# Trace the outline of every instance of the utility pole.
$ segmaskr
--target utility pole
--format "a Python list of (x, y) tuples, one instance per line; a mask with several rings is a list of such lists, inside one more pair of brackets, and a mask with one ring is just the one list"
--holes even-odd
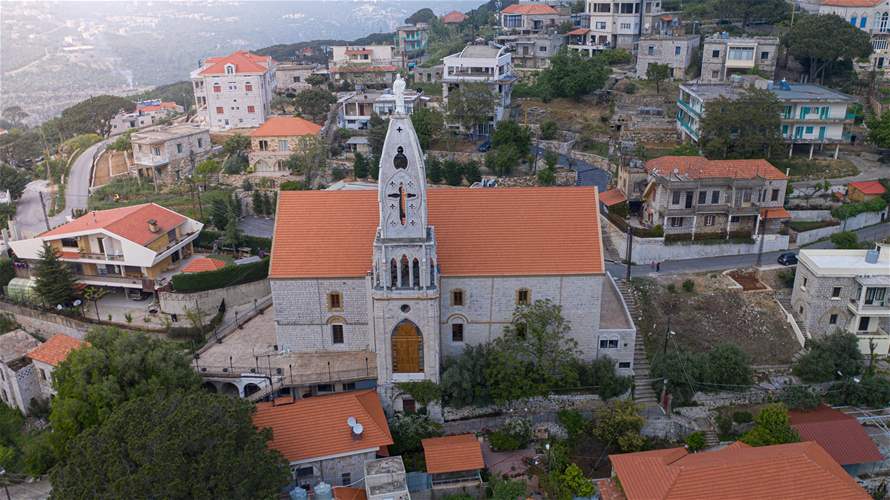
[(45, 204), (45, 202), (42, 191), (38, 191), (39, 196), (41, 204), (43, 216), (45, 223), (47, 231), (51, 230), (50, 224), (48, 220), (47, 212)]

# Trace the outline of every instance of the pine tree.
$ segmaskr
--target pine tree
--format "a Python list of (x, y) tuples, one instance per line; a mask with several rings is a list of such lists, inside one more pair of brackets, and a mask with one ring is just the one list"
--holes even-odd
[(224, 199), (214, 198), (211, 204), (210, 218), (213, 225), (220, 230), (224, 229), (228, 220), (228, 207), (226, 202)]
[(255, 215), (259, 216), (265, 214), (265, 208), (262, 197), (264, 195), (258, 190), (254, 190), (252, 194), (252, 208)]
[(369, 177), (374, 180), (377, 180), (379, 175), (379, 160), (375, 157), (371, 157), (369, 165)]
[(369, 169), (368, 161), (366, 157), (357, 151), (354, 156), (353, 167), (354, 171), (354, 175), (356, 179), (363, 179), (368, 177)]
[(230, 205), (234, 210), (236, 217), (240, 218), (242, 215), (242, 207), (241, 200), (234, 192), (230, 201)]
[(35, 291), (47, 306), (54, 307), (60, 304), (64, 304), (72, 300), (74, 296), (74, 286), (76, 281), (69, 267), (59, 259), (59, 253), (48, 243), (44, 243), (40, 256), (41, 260), (35, 266)]
[(235, 247), (240, 243), (240, 231), (238, 227), (238, 217), (235, 208), (236, 204), (232, 203), (229, 208), (228, 219), (223, 237), (223, 244)]

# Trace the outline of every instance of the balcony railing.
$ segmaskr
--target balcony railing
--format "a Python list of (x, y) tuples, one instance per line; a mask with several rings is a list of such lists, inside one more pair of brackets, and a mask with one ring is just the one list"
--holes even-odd
[(123, 261), (125, 257), (121, 254), (113, 254), (93, 253), (80, 251), (79, 254), (79, 258), (84, 259), (96, 260), (111, 261)]

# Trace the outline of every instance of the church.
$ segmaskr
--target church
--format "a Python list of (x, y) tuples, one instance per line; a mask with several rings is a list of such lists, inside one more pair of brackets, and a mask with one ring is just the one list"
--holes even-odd
[[(409, 116), (405, 113), (396, 88), (397, 111), (391, 116), (380, 160), (378, 190), (288, 191), (280, 192), (270, 269), (278, 350), (299, 353), (367, 352), (376, 362), (376, 384), (388, 409), (401, 410), (409, 405), (391, 390), (395, 382), (427, 380), (438, 382), (443, 359), (460, 354), (465, 346), (487, 342), (501, 335), (517, 307), (548, 299), (559, 305), (585, 360), (609, 355), (621, 374), (631, 374), (636, 330), (614, 282), (605, 270), (598, 212), (599, 196), (595, 187), (477, 188), (429, 187), (426, 183), (424, 156)], [(348, 370), (349, 366), (334, 366), (331, 373)]]

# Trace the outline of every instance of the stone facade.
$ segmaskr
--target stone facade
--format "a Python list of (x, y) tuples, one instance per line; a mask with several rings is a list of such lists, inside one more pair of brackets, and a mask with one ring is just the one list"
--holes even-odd
[(319, 69), (318, 64), (279, 63), (276, 68), (275, 75), (275, 91), (279, 93), (298, 93), (312, 87), (306, 80), (308, 77), (316, 73)]
[(132, 134), (131, 140), (134, 163), (129, 166), (131, 175), (158, 179), (164, 182), (174, 182), (182, 180), (201, 161), (210, 153), (212, 146), (208, 130), (187, 124), (179, 124), (143, 130)]
[[(344, 456), (291, 464), (291, 469), (296, 473), (298, 485), (314, 486), (321, 481), (333, 486), (346, 486), (362, 480), (364, 476), (364, 462), (376, 459), (376, 451), (371, 451)], [(300, 470), (312, 468), (311, 476), (307, 470)]]
[[(468, 45), (461, 52), (444, 57), (443, 86), (443, 105), (447, 109), (449, 93), (456, 91), (466, 84), (477, 83), (485, 83), (496, 96), (494, 107), (491, 113), (491, 118), (488, 123), (478, 124), (477, 129), (468, 132), (487, 136), (498, 122), (508, 118), (512, 95), (512, 88), (516, 78), (513, 70), (512, 55), (505, 47), (500, 47), (484, 45)], [(462, 128), (457, 124), (447, 124), (451, 127)]]
[(284, 164), (291, 155), (303, 151), (312, 144), (318, 141), (317, 136), (255, 136), (251, 135), (251, 147), (248, 157), (249, 164), (254, 167), (254, 173), (275, 173), (286, 175), (290, 173)]
[(700, 79), (701, 83), (709, 83), (728, 82), (732, 74), (744, 74), (755, 70), (771, 80), (775, 73), (778, 51), (779, 41), (778, 37), (731, 37), (719, 33), (705, 39), (703, 46), (702, 67)]
[(211, 130), (218, 131), (234, 128), (256, 127), (262, 124), (271, 113), (271, 100), (276, 87), (275, 64), (271, 57), (254, 55), (244, 51), (239, 51), (225, 57), (208, 58), (201, 67), (192, 72), (191, 76), (198, 115)]
[(564, 44), (564, 36), (554, 32), (552, 33), (518, 34), (498, 36), (498, 42), (509, 46), (513, 49), (512, 56), (514, 65), (518, 68), (544, 69), (550, 67), (550, 58), (557, 54)]
[(443, 73), (443, 65), (439, 64), (431, 67), (415, 67), (413, 71), (414, 75), (414, 83), (436, 83), (441, 81)]
[(655, 35), (643, 37), (640, 41), (637, 59), (636, 73), (638, 78), (646, 79), (647, 68), (651, 64), (665, 64), (671, 68), (671, 79), (683, 79), (696, 51), (700, 45), (700, 35), (669, 36)]

